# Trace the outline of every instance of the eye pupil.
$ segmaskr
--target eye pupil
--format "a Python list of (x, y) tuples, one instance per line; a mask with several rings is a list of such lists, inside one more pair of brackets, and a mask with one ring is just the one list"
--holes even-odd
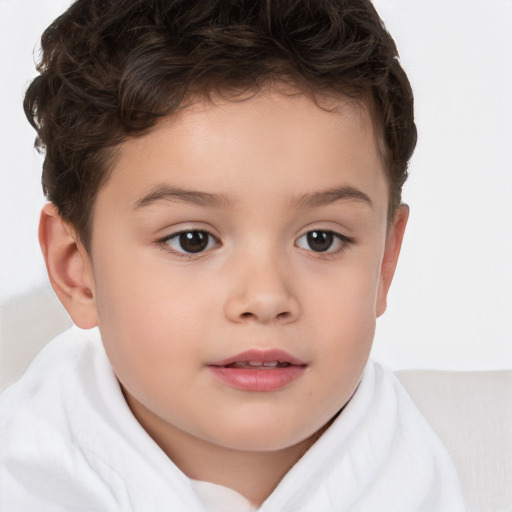
[(307, 234), (307, 241), (309, 246), (313, 251), (318, 252), (324, 252), (328, 250), (332, 246), (334, 238), (333, 233), (326, 231), (312, 231)]
[(179, 234), (179, 242), (182, 249), (187, 252), (192, 253), (197, 253), (205, 250), (208, 245), (208, 233), (201, 231), (191, 231)]

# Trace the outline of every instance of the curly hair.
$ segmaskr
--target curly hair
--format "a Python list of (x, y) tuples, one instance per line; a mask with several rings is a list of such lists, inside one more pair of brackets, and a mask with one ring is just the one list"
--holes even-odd
[(242, 90), (258, 91), (266, 83), (279, 81), (311, 95), (347, 95), (361, 100), (369, 107), (378, 133), (390, 190), (390, 215), (401, 202), (401, 189), (407, 177), (408, 163), (416, 143), (412, 91), (406, 75), (399, 62), (396, 45), (369, 0), (78, 0), (46, 29), (41, 38), (42, 56), (37, 68), (39, 74), (28, 87), (24, 102), (25, 114), (37, 131), (36, 147), (45, 154), (42, 183), (45, 196), (55, 204), (62, 218), (72, 225), (86, 249), (90, 243), (94, 202), (97, 192), (108, 177), (118, 145), (129, 136), (137, 136), (147, 132), (162, 117), (171, 115), (186, 104), (186, 99), (197, 95), (207, 97), (216, 92), (235, 95)]

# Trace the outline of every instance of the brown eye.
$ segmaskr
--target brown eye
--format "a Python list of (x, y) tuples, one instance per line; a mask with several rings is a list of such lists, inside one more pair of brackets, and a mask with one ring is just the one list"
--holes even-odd
[(343, 250), (348, 243), (349, 245), (352, 241), (349, 237), (333, 231), (327, 230), (312, 230), (299, 237), (295, 243), (297, 246), (306, 250), (318, 253), (326, 253), (333, 254)]
[(207, 233), (200, 231), (190, 231), (192, 232), (181, 233), (179, 236), (179, 240), (180, 246), (185, 252), (196, 253), (205, 250), (208, 244), (208, 239), (209, 235)]
[(215, 245), (216, 240), (211, 234), (206, 231), (196, 230), (189, 231), (184, 231), (171, 236), (165, 242), (168, 246), (176, 252), (181, 253), (196, 254), (211, 248)]
[(307, 242), (312, 251), (319, 252), (324, 252), (331, 248), (334, 240), (334, 236), (332, 232), (326, 231), (311, 231), (307, 233)]

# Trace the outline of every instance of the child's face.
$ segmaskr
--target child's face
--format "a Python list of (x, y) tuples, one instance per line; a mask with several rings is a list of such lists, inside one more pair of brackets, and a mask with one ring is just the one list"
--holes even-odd
[[(288, 97), (268, 91), (239, 103), (218, 99), (214, 105), (203, 101), (155, 127), (148, 135), (125, 142), (121, 148), (110, 179), (99, 192), (95, 208), (91, 248), (90, 277), (95, 309), (106, 349), (133, 412), (154, 437), (177, 433), (236, 450), (277, 450), (303, 441), (320, 429), (346, 403), (355, 390), (371, 349), (376, 317), (383, 312), (391, 272), (381, 272), (384, 259), (393, 269), (398, 250), (385, 257), (388, 200), (387, 183), (367, 110), (346, 102), (338, 113), (325, 112), (304, 96)], [(267, 369), (249, 367), (248, 360), (271, 364)], [(227, 365), (239, 361), (238, 369)]]

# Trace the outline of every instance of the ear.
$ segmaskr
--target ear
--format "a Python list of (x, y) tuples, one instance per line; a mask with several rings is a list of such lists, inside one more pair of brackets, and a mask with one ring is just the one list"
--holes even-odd
[(50, 282), (56, 294), (76, 325), (84, 329), (95, 327), (98, 323), (94, 295), (94, 284), (92, 264), (87, 252), (79, 241), (74, 230), (60, 216), (54, 204), (47, 204), (42, 208), (39, 227), (39, 240), (45, 261)]
[(380, 278), (377, 297), (376, 312), (377, 317), (381, 316), (385, 311), (387, 306), (387, 296), (394, 274), (398, 260), (405, 230), (409, 216), (409, 208), (406, 204), (401, 204), (396, 211), (393, 221), (389, 228), (386, 239), (386, 244), (381, 267)]

